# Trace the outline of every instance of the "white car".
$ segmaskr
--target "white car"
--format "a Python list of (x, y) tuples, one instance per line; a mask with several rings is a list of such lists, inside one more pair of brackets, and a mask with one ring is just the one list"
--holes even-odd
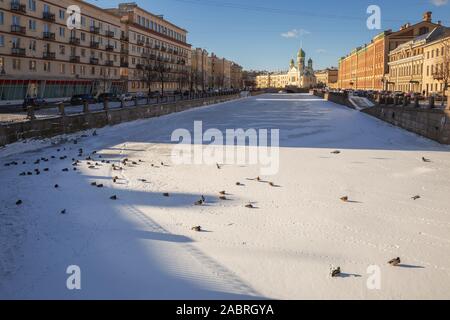
[(120, 100), (125, 101), (131, 101), (133, 100), (133, 96), (131, 94), (127, 93), (128, 94), (124, 94), (120, 95)]
[(137, 98), (142, 98), (147, 97), (145, 96), (147, 95), (142, 92), (137, 92), (136, 95)]

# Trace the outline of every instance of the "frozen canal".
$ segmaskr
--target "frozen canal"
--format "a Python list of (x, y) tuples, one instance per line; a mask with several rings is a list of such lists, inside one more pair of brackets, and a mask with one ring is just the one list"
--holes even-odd
[[(255, 97), (192, 110), (159, 118), (143, 120), (100, 129), (95, 137), (89, 132), (42, 141), (11, 144), (0, 151), (0, 298), (74, 298), (201, 299), (317, 299), (450, 298), (450, 149), (347, 108), (306, 95), (287, 95), (275, 94)], [(172, 164), (170, 139), (173, 131), (182, 128), (192, 130), (195, 121), (203, 121), (203, 129), (280, 129), (279, 171), (274, 175), (263, 175), (255, 164)], [(341, 267), (341, 277), (330, 278), (331, 267)], [(68, 277), (71, 283), (81, 283), (81, 290), (68, 290)], [(386, 263), (397, 256), (402, 262), (396, 268)], [(207, 201), (203, 206), (193, 205), (203, 195)], [(81, 161), (73, 172), (72, 157)], [(219, 198), (221, 190), (226, 191), (226, 201)], [(193, 226), (201, 226), (203, 232), (192, 231)], [(112, 165), (122, 166), (123, 170), (113, 170)], [(66, 272), (75, 271), (76, 279)], [(350, 201), (340, 201), (345, 195)], [(255, 208), (245, 208), (250, 202)], [(252, 180), (259, 175), (262, 181)]]

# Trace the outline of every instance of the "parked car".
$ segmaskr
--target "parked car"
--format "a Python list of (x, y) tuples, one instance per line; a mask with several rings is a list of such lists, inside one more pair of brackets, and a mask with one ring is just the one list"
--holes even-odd
[(145, 93), (141, 92), (137, 92), (135, 95), (135, 97), (139, 99), (146, 98), (147, 96)]
[(132, 101), (133, 99), (133, 98), (132, 94), (128, 93), (124, 94), (122, 94), (119, 96), (119, 100), (124, 101)]
[(33, 97), (27, 97), (26, 99), (25, 97), (23, 104), (22, 103), (23, 110), (26, 110), (28, 106), (32, 106), (36, 109), (38, 109), (42, 107), (46, 106), (49, 104), (44, 99)]
[(76, 94), (78, 95), (73, 95), (70, 100), (70, 104), (74, 106), (77, 105), (82, 105), (84, 101), (87, 101), (89, 103), (96, 103), (97, 101), (92, 95), (88, 94)]
[(102, 93), (98, 95), (96, 99), (97, 101), (97, 103), (102, 103), (107, 99), (108, 101), (112, 101), (116, 99), (115, 95), (114, 95), (111, 93)]

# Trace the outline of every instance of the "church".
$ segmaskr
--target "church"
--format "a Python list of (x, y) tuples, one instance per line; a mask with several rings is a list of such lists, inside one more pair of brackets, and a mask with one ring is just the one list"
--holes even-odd
[(288, 72), (271, 73), (264, 75), (257, 76), (256, 82), (258, 88), (286, 88), (290, 87), (301, 88), (311, 88), (315, 86), (317, 82), (313, 68), (313, 61), (310, 57), (306, 65), (306, 55), (304, 49), (299, 49), (297, 56), (297, 63), (296, 65), (294, 59), (291, 60)]

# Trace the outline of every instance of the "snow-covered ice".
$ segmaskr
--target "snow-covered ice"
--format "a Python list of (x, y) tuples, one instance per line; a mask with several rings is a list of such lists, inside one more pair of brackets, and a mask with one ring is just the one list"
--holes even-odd
[[(450, 149), (356, 111), (307, 95), (263, 95), (160, 117), (137, 121), (97, 130), (98, 137), (89, 132), (39, 141), (18, 142), (0, 149), (0, 298), (119, 299), (255, 299), (264, 298), (287, 299), (450, 299)], [(280, 171), (274, 176), (261, 176), (281, 186), (277, 188), (264, 183), (246, 179), (259, 176), (259, 166), (224, 164), (220, 170), (214, 165), (172, 165), (170, 135), (177, 128), (191, 129), (196, 120), (203, 121), (203, 127), (224, 130), (230, 128), (280, 129)], [(94, 150), (94, 163), (105, 159), (117, 164), (126, 157), (138, 163), (115, 172), (107, 163), (90, 170), (84, 158)], [(66, 268), (72, 265), (79, 266), (81, 271), (81, 290), (68, 290)], [(369, 266), (379, 266), (380, 289), (367, 287)], [(77, 171), (72, 171), (72, 158), (78, 159), (78, 148), (83, 148), (84, 155)], [(342, 277), (330, 278), (331, 266), (342, 268)], [(402, 264), (394, 268), (386, 263), (394, 257), (401, 257)], [(33, 171), (40, 168), (40, 175), (18, 176), (21, 172)], [(229, 200), (223, 201), (218, 198), (220, 190), (227, 190)], [(208, 202), (203, 206), (193, 206), (202, 194)], [(104, 189), (90, 186), (93, 181), (104, 184)], [(205, 232), (195, 232), (190, 229), (198, 224)], [(50, 158), (48, 162), (32, 163), (41, 157)], [(251, 201), (258, 209), (244, 208)], [(340, 201), (341, 196), (349, 196), (350, 202)], [(15, 160), (19, 165), (3, 166)], [(120, 179), (114, 184), (111, 178), (117, 175)], [(117, 195), (118, 201), (110, 200), (111, 195)], [(421, 199), (410, 199), (419, 194)]]

